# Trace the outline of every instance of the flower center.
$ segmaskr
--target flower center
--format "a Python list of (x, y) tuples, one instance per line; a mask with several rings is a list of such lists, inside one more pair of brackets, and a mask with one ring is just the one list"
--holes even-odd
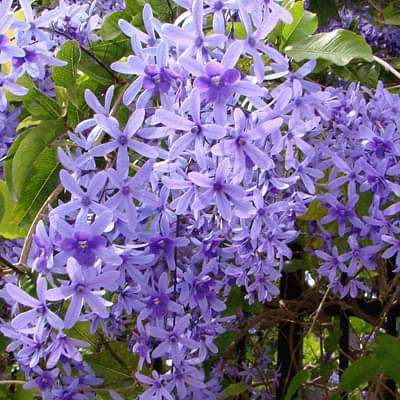
[(213, 189), (216, 191), (221, 191), (223, 187), (221, 183), (219, 182), (215, 182), (213, 185)]
[(76, 294), (81, 295), (85, 293), (86, 292), (86, 288), (84, 284), (83, 284), (80, 283), (75, 286), (75, 290)]
[(127, 144), (128, 140), (126, 136), (124, 135), (120, 135), (118, 139), (119, 144), (123, 146)]
[(221, 83), (221, 77), (220, 75), (216, 75), (211, 78), (211, 81), (212, 85), (217, 86), (219, 86)]
[(87, 249), (88, 247), (88, 242), (86, 241), (78, 241), (78, 245), (80, 249)]
[(130, 190), (129, 186), (124, 186), (122, 189), (122, 194), (126, 196), (129, 195), (130, 191)]
[(90, 205), (91, 203), (91, 199), (87, 196), (83, 196), (81, 200), (82, 205), (86, 207)]

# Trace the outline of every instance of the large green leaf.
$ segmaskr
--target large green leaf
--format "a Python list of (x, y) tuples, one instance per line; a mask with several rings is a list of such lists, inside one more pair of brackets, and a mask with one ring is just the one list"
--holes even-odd
[(343, 66), (356, 59), (360, 59), (371, 62), (373, 61), (373, 57), (371, 48), (362, 37), (353, 32), (341, 29), (338, 29), (331, 32), (313, 35), (296, 42), (285, 48), (286, 54), (292, 57), (297, 61), (316, 59), (325, 59), (335, 64)]
[(117, 38), (121, 34), (121, 30), (118, 23), (120, 19), (124, 19), (129, 22), (131, 21), (131, 16), (129, 12), (125, 11), (116, 11), (106, 17), (99, 32), (100, 36), (105, 40), (112, 40)]
[(37, 119), (41, 119), (50, 120), (58, 119), (62, 115), (62, 111), (57, 103), (53, 98), (49, 97), (44, 94), (38, 89), (35, 87), (31, 87), (27, 95), (23, 98), (23, 102), (28, 112)]
[(83, 52), (81, 58), (79, 65), (79, 70), (86, 74), (91, 79), (99, 83), (104, 86), (110, 86), (113, 82), (113, 77), (110, 72), (105, 69), (104, 66), (100, 65), (96, 60), (87, 53)]
[(92, 45), (91, 50), (96, 57), (107, 65), (109, 65), (113, 62), (120, 60), (122, 57), (126, 56), (131, 53), (130, 45), (130, 41), (128, 38), (121, 36), (114, 40), (110, 41), (103, 41)]
[(59, 171), (61, 166), (57, 158), (56, 148), (43, 148), (43, 150), (30, 166), (30, 172), (29, 179), (26, 180), (22, 188), (18, 201), (12, 214), (12, 221), (16, 226), (28, 228), (31, 223), (49, 196), (57, 186)]
[(316, 14), (304, 10), (304, 5), (302, 1), (297, 1), (290, 10), (292, 14), (293, 18), (293, 23), (284, 25), (282, 32), (282, 47), (291, 44), (300, 40), (314, 33), (318, 27), (318, 18)]
[(10, 193), (6, 183), (4, 181), (0, 181), (0, 200), (2, 203), (2, 207), (4, 210), (3, 216), (0, 220), (0, 236), (8, 239), (12, 239), (24, 237), (25, 231), (11, 222), (11, 217), (14, 211), (15, 207), (15, 203)]
[(373, 348), (374, 354), (380, 365), (384, 373), (389, 376), (393, 379), (398, 383), (400, 383), (400, 339), (389, 335), (381, 334), (377, 336)]
[(350, 392), (360, 387), (366, 383), (376, 375), (380, 370), (378, 362), (374, 355), (370, 355), (361, 358), (352, 363), (344, 372), (341, 378), (339, 388), (346, 392)]
[(121, 394), (125, 393), (130, 396), (129, 398), (136, 398), (134, 395), (138, 393), (139, 389), (135, 384), (134, 374), (137, 369), (137, 357), (132, 354), (127, 348), (125, 343), (117, 341), (107, 343), (99, 352), (85, 355), (84, 358), (93, 369), (97, 376), (103, 379), (103, 386), (109, 389), (112, 389)]
[(30, 131), (25, 131), (17, 136), (16, 138), (9, 149), (6, 157), (3, 161), (3, 172), (4, 178), (10, 190), (12, 191), (12, 164), (13, 158), (20, 144), (24, 138), (29, 132)]
[(384, 23), (390, 25), (400, 25), (400, 8), (399, 6), (394, 4), (390, 4), (390, 5), (383, 9)]
[(11, 180), (13, 190), (17, 197), (19, 198), (25, 186), (33, 177), (32, 166), (36, 160), (45, 149), (47, 145), (51, 143), (56, 138), (65, 132), (65, 124), (64, 120), (58, 120), (56, 121), (46, 121), (36, 127), (31, 129), (29, 133), (24, 137), (15, 152), (12, 162)]
[(57, 85), (68, 89), (68, 93), (71, 98), (75, 99), (76, 95), (76, 85), (78, 70), (78, 66), (81, 56), (81, 52), (79, 44), (76, 41), (68, 40), (61, 47), (57, 54), (57, 58), (66, 62), (67, 62), (67, 65), (63, 67), (54, 67), (52, 76), (55, 83)]
[(284, 400), (291, 400), (295, 394), (302, 384), (306, 383), (310, 378), (311, 377), (311, 373), (310, 372), (306, 370), (302, 370), (297, 373), (296, 374), (291, 381), (287, 390)]
[(235, 398), (246, 391), (248, 387), (247, 386), (246, 384), (238, 383), (234, 383), (230, 385), (222, 392), (222, 399)]

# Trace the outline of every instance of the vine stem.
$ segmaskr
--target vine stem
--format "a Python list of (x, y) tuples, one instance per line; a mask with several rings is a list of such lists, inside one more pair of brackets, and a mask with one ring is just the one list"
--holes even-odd
[(18, 385), (23, 385), (28, 382), (20, 380), (1, 380), (0, 383), (0, 385), (13, 385), (11, 384)]
[(390, 72), (400, 80), (400, 72), (398, 71), (392, 66), (387, 62), (381, 58), (376, 56), (373, 56), (374, 60), (379, 64), (385, 68), (386, 70)]
[(18, 266), (23, 271), (27, 270), (27, 263), (29, 254), (31, 247), (36, 226), (47, 207), (60, 195), (63, 190), (63, 187), (60, 183), (53, 191), (45, 201), (36, 215), (30, 227), (22, 248), (21, 255), (19, 259)]

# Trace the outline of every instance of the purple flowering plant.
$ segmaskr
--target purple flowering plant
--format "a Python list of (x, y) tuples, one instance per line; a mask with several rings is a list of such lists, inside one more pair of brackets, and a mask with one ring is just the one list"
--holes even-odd
[[(78, 1), (41, 2), (0, 0), (0, 300), (1, 356), (7, 355), (0, 373), (0, 399), (18, 399), (16, 392), (45, 400), (123, 399), (182, 400), (240, 398), (251, 399), (292, 399), (295, 394), (332, 399), (360, 388), (363, 397), (396, 395), (398, 376), (390, 360), (399, 359), (400, 347), (393, 324), (400, 267), (400, 126), (399, 71), (386, 60), (395, 52), (393, 44), (377, 51), (359, 17), (360, 37), (350, 23), (343, 29), (331, 29), (316, 20), (338, 12), (337, 0), (328, 1), (324, 13), (314, 2), (270, 0)], [(392, 4), (364, 11), (397, 29), (399, 10)], [(356, 363), (372, 367), (351, 386)], [(296, 360), (301, 346), (305, 365), (288, 365), (288, 351)], [(353, 324), (354, 342), (346, 340), (345, 323)], [(366, 311), (371, 303), (380, 310), (379, 317)], [(291, 335), (301, 337), (294, 350)]]

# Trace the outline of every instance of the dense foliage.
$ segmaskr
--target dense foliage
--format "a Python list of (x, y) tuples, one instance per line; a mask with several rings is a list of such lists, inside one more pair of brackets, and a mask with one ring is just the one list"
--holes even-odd
[[(0, 398), (59, 400), (104, 399), (218, 399), (333, 398), (375, 399), (396, 395), (395, 382), (399, 383), (400, 341), (388, 327), (399, 297), (400, 247), (400, 98), (398, 94), (400, 55), (400, 11), (395, 2), (284, 1), (272, 0), (79, 1), (39, 2), (0, 0), (0, 215), (1, 297), (4, 305), (1, 317)], [(277, 345), (288, 322), (302, 334), (303, 365), (294, 365), (295, 375), (287, 375)], [(350, 346), (343, 351), (344, 320), (350, 323)], [(360, 307), (361, 302), (382, 307), (375, 317)], [(292, 297), (287, 282), (298, 279), (299, 293)], [(326, 306), (340, 309), (335, 317), (327, 311)], [(287, 341), (289, 355), (299, 352)]]

